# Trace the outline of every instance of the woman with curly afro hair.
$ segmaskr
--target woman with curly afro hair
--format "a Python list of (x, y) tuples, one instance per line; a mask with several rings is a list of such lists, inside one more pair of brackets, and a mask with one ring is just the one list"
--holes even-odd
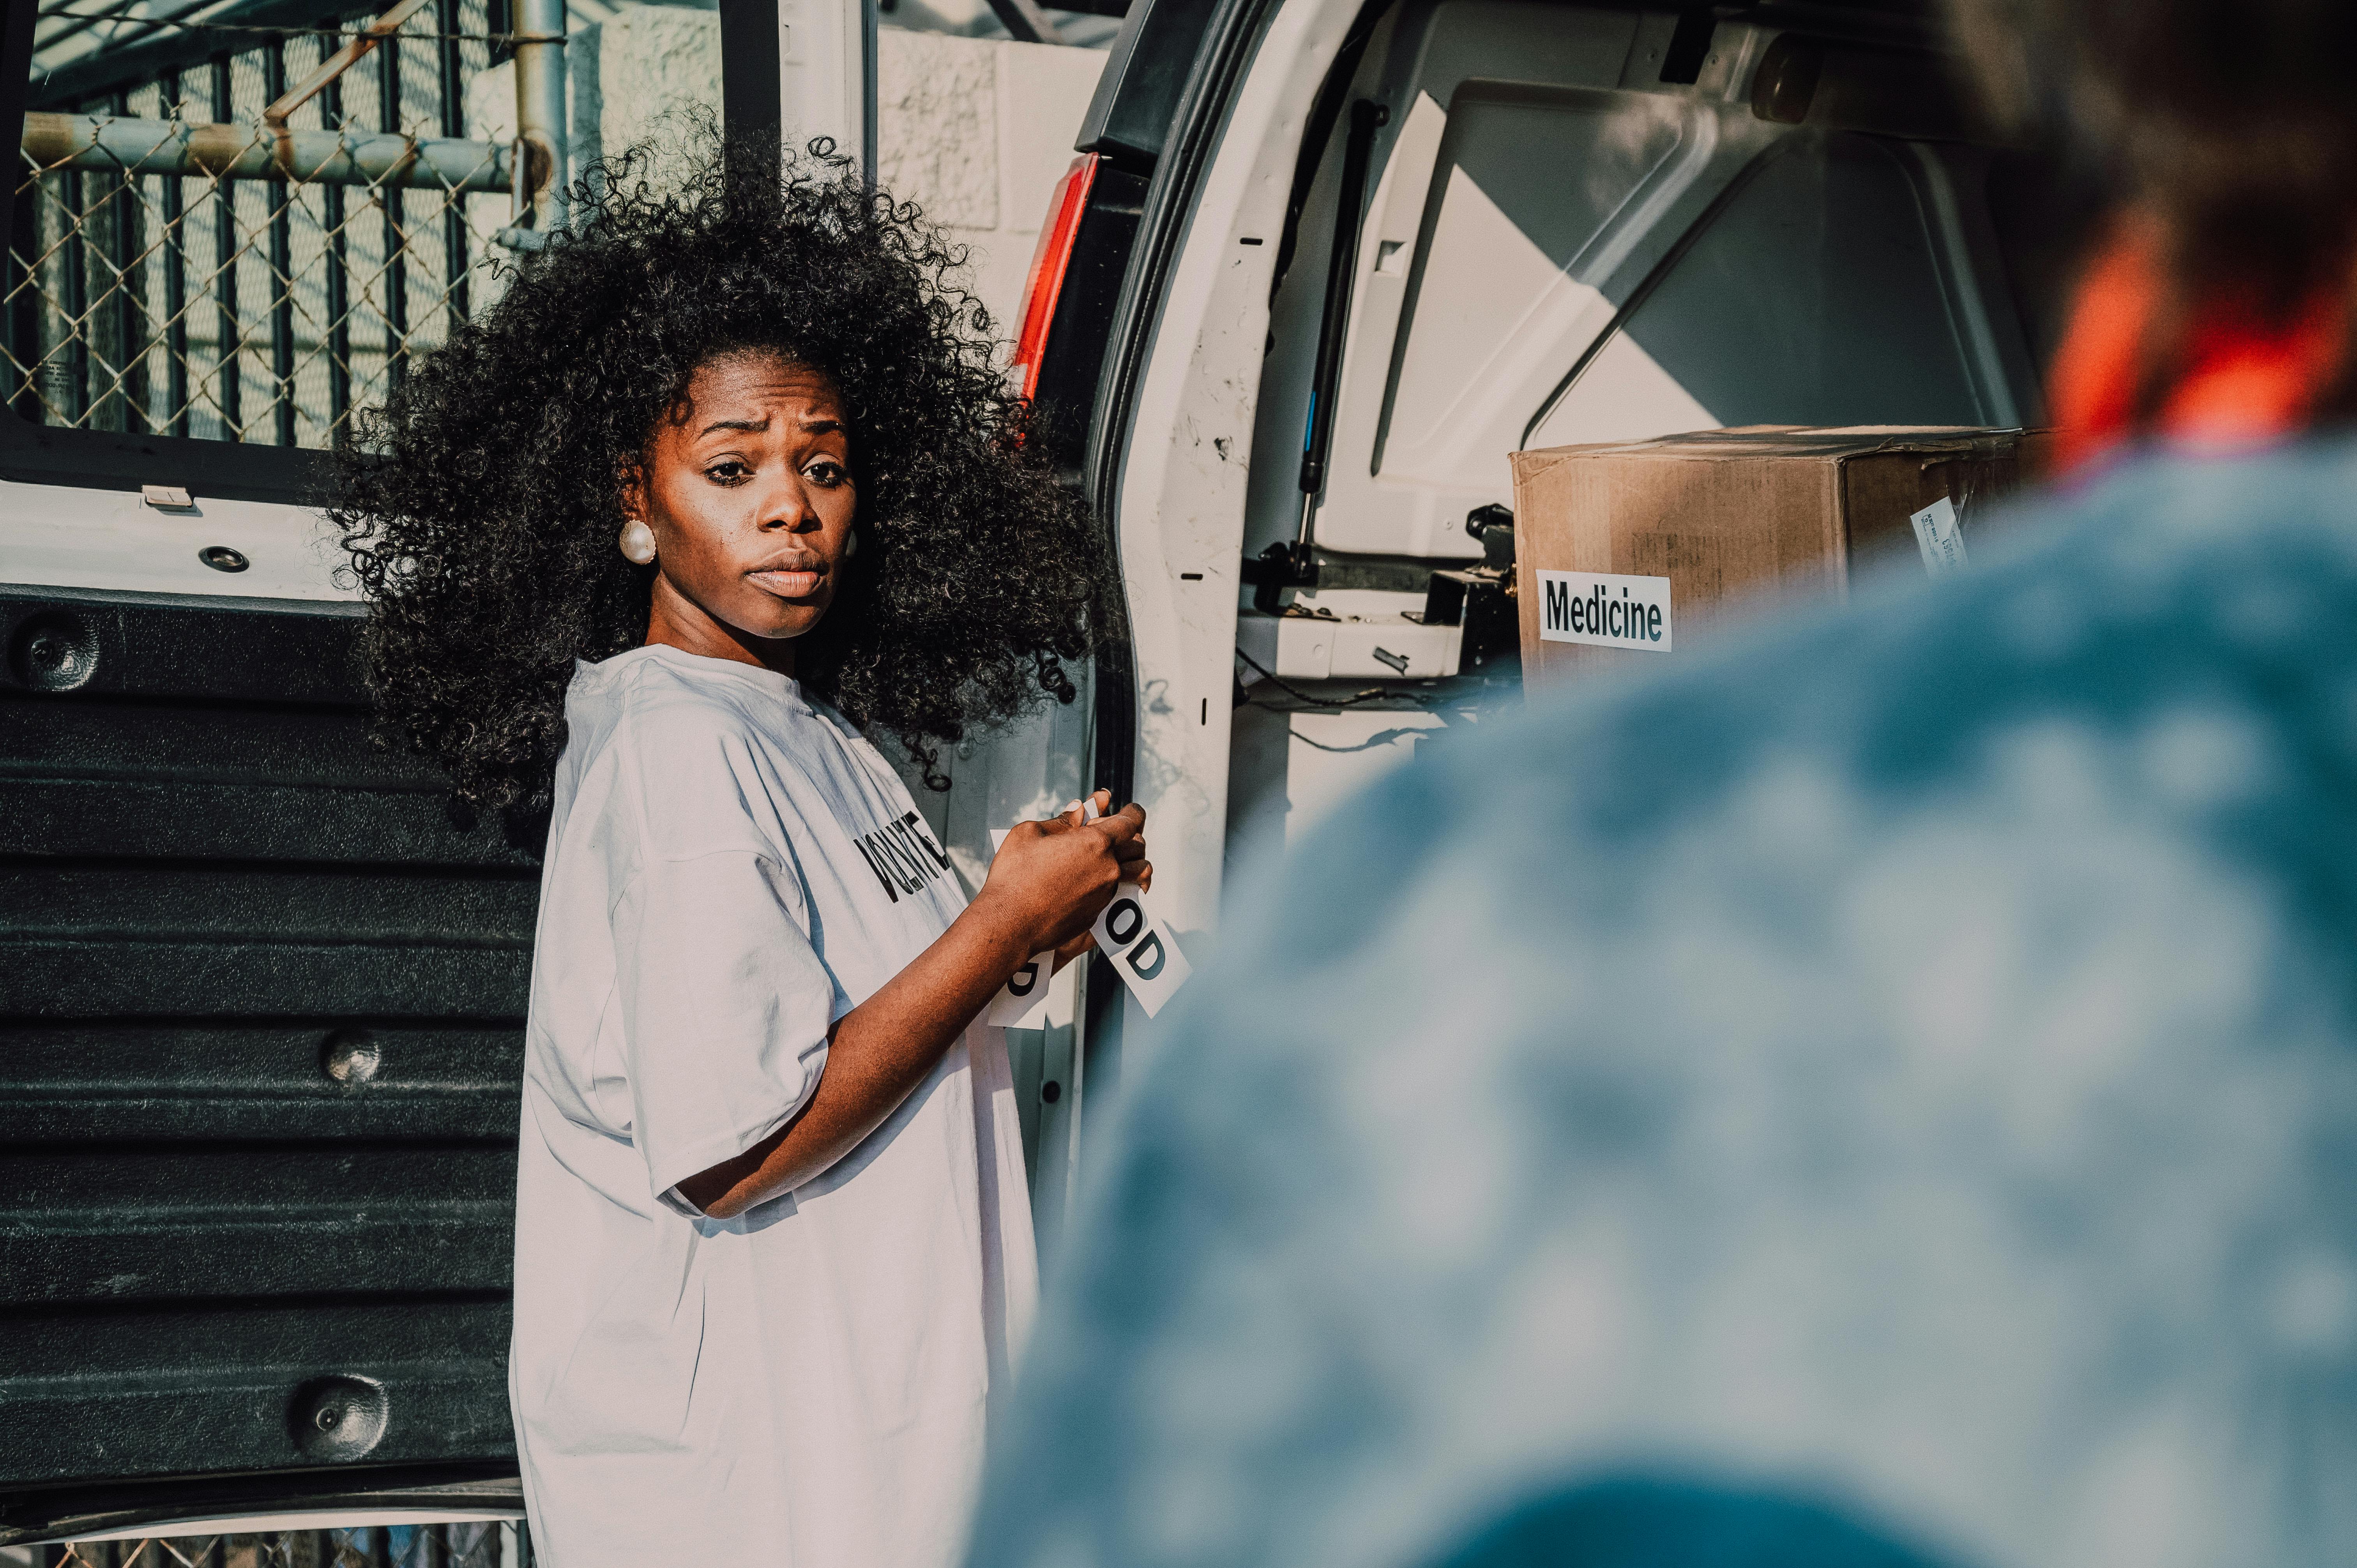
[(945, 281), (959, 255), (818, 145), (786, 169), (714, 149), (677, 192), (651, 189), (626, 157), (576, 190), (571, 224), (516, 266), (505, 295), (413, 371), (343, 465), (334, 513), (370, 603), (369, 670), (384, 731), (440, 760), (470, 802), (549, 819), (523, 1081), (511, 1393), (535, 1546), (554, 1568), (677, 1562), (920, 1568), (957, 1559), (985, 1425), (1035, 1291), (1027, 1187), (1002, 1032), (974, 1021), (1034, 954), (1076, 955), (1117, 883), (1149, 879), (1138, 809), (1017, 825), (969, 905), (909, 794), (861, 727), (891, 733), (916, 755), (1049, 697), (1071, 700), (1062, 661), (1085, 654), (1112, 602), (1104, 555), (1085, 519), (1023, 440), (1022, 408), (1001, 389), (982, 310)]

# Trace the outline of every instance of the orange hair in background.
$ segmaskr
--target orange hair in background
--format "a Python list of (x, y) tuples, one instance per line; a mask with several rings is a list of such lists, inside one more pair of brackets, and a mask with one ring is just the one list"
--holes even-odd
[(2143, 436), (2197, 449), (2231, 449), (2284, 439), (2308, 427), (2324, 400), (2344, 379), (2349, 346), (2348, 289), (2319, 288), (2283, 321), (2271, 321), (2255, 298), (2214, 297), (2181, 303), (2171, 287), (2158, 225), (2132, 216), (2118, 223), (2083, 277), (2049, 378), (2052, 417), (2057, 429), (2056, 474), (2069, 478)]

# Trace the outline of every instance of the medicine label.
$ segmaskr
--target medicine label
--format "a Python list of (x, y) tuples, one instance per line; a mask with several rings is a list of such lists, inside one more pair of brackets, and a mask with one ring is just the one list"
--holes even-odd
[(1649, 651), (1671, 651), (1673, 643), (1671, 581), (1666, 577), (1542, 570), (1536, 573), (1540, 596), (1540, 639)]

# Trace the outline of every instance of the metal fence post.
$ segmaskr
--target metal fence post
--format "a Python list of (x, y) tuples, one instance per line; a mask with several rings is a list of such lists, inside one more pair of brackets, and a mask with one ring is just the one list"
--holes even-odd
[(39, 231), (39, 180), (24, 177), (20, 170), (13, 202), (7, 273), (8, 306), (6, 317), (9, 355), (19, 374), (10, 391), (12, 406), (21, 417), (38, 424), (42, 420), (36, 380), (44, 356), (38, 263), (42, 248)]
[[(326, 286), (329, 387), (328, 425), (331, 445), (340, 446), (346, 437), (350, 402), (350, 272), (348, 255), (346, 192), (339, 185), (328, 184), (321, 191), (323, 220), (328, 237)], [(320, 115), (324, 127), (340, 130), (347, 124), (341, 81), (339, 78), (328, 85), (320, 97)], [(336, 45), (324, 34), (318, 45), (322, 64), (333, 55)]]
[[(216, 349), (216, 400), (224, 426), (223, 438), (238, 442), (244, 438), (241, 381), (242, 349), (236, 271), (240, 251), (237, 232), (236, 188), (227, 177), (216, 177), (215, 293), (219, 325)], [(213, 58), (213, 122), (225, 124), (232, 122), (233, 109), (231, 56), (225, 53)]]
[(515, 0), (516, 29), (515, 70), (518, 134), (543, 155), (545, 171), (533, 199), (533, 227), (544, 232), (562, 226), (567, 171), (566, 67), (565, 55), (567, 18), (565, 0)]
[[(295, 333), (291, 212), (297, 188), (291, 183), (266, 187), (266, 194), (274, 202), (269, 228), (268, 263), (272, 278), (271, 350), (275, 393), (274, 424), (276, 445), (290, 446), (296, 445), (296, 413), (294, 389)], [(267, 94), (274, 102), (285, 91), (285, 40), (274, 40), (263, 52)]]
[[(113, 384), (111, 394), (118, 428), (127, 433), (145, 433), (153, 428), (147, 407), (147, 346), (144, 221), (137, 177), (127, 172), (120, 177), (110, 198), (108, 282), (114, 294), (112, 311)], [(130, 105), (127, 91), (114, 94), (116, 113), (127, 114)]]
[(84, 177), (78, 172), (70, 172), (62, 182), (63, 204), (70, 228), (63, 253), (67, 330), (71, 334), (67, 360), (70, 373), (64, 411), (70, 421), (80, 423), (88, 407), (89, 358), (88, 263), (83, 238), (89, 217)]
[[(161, 183), (166, 241), (163, 249), (165, 312), (166, 316), (167, 433), (178, 438), (189, 435), (189, 400), (185, 262), (184, 180), (177, 175), (165, 177)], [(176, 70), (163, 77), (160, 97), (167, 117), (177, 122), (184, 116), (181, 74)]]
[[(460, 17), (457, 0), (437, 0), (436, 21), (443, 37), (439, 45), (440, 106), (442, 135), (456, 139), (466, 134), (463, 92), (463, 63), (458, 38)], [(470, 314), (467, 279), (468, 263), (465, 221), (454, 204), (446, 204), (443, 216), (446, 283), (448, 310), (454, 318), (464, 321)]]
[[(387, 391), (397, 389), (405, 376), (409, 331), (406, 247), (403, 189), (389, 181), (377, 188), (376, 198), (382, 209), (386, 276), (385, 341)], [(400, 45), (397, 38), (379, 48), (381, 130), (390, 134), (402, 132)]]

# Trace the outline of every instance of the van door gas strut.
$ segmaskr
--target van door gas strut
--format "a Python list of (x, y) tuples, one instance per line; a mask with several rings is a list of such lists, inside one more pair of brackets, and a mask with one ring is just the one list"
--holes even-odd
[(1353, 102), (1337, 203), (1335, 225), (1298, 478), (1302, 503), (1296, 541), (1269, 544), (1258, 561), (1245, 563), (1245, 578), (1254, 585), (1254, 608), (1277, 614), (1284, 588), (1316, 586), (1319, 576), (1313, 552), (1316, 509), (1330, 461), (1333, 418), (1346, 338), (1375, 134), (1389, 119), (1387, 107), (1368, 99)]

